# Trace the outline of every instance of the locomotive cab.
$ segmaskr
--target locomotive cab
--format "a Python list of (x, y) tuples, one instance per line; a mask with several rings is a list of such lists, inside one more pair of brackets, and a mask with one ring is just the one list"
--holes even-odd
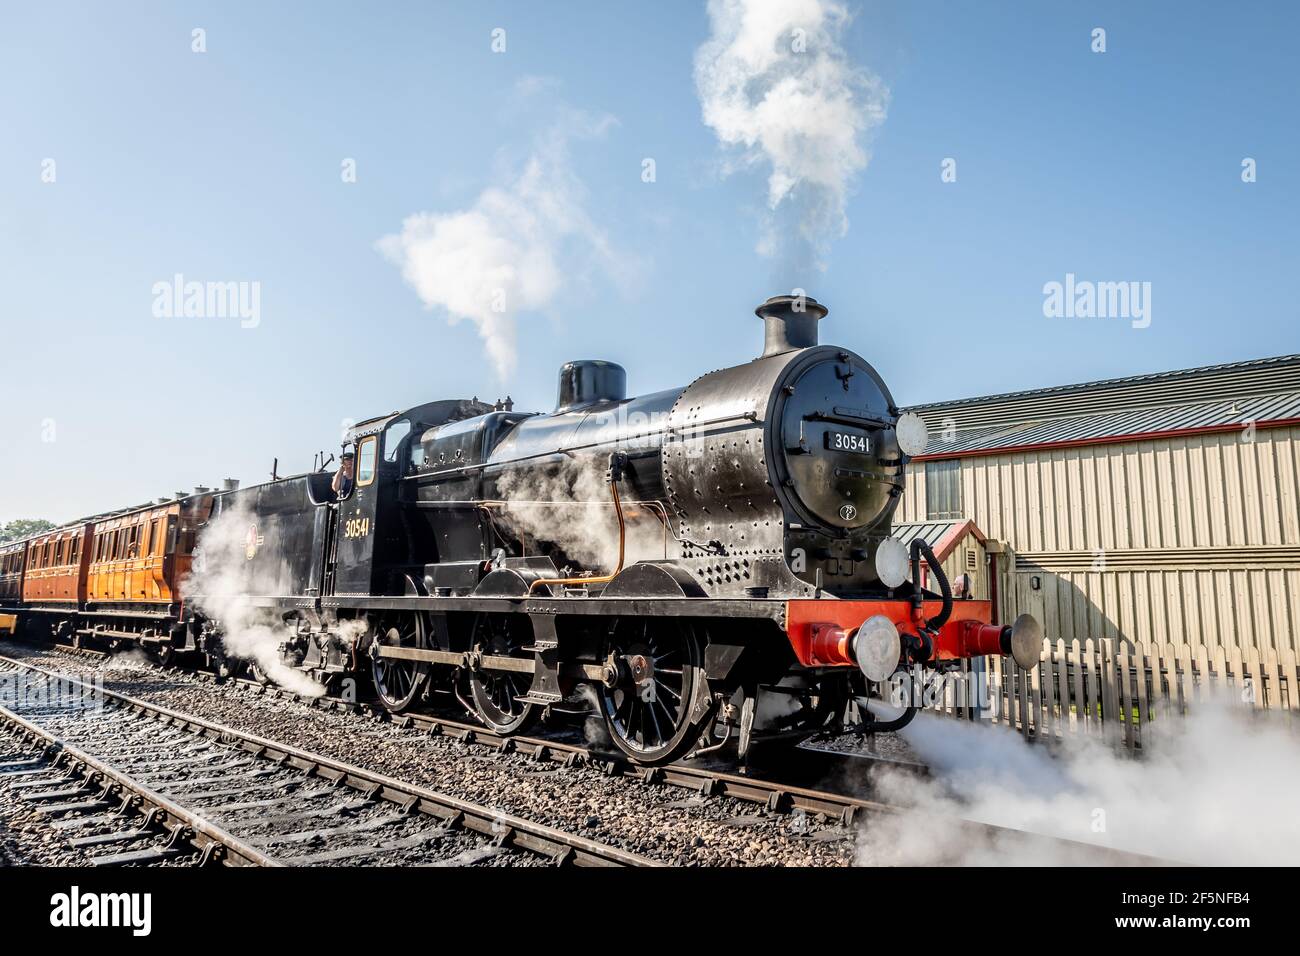
[[(337, 502), (337, 515), (332, 552), (334, 595), (426, 593), (423, 581), (427, 551), (434, 543), (420, 520), (402, 479), (449, 454), (459, 464), (464, 464), (473, 446), (474, 425), (493, 409), (480, 401), (450, 401), (431, 403), (359, 423), (347, 432), (344, 442), (355, 450), (354, 486), (350, 494)], [(429, 434), (445, 433), (460, 435), (441, 449), (429, 447)]]

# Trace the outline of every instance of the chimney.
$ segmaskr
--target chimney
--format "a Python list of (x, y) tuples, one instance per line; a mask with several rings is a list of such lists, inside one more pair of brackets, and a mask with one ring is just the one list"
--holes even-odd
[(765, 321), (765, 345), (762, 358), (817, 345), (818, 341), (817, 322), (827, 314), (828, 310), (813, 298), (805, 296), (780, 295), (769, 298), (755, 310), (755, 314)]
[(239, 479), (225, 478), (223, 481), (223, 491), (228, 492), (238, 490), (240, 483)]
[(193, 493), (196, 495), (201, 495), (206, 493), (212, 490), (205, 486), (195, 486)]

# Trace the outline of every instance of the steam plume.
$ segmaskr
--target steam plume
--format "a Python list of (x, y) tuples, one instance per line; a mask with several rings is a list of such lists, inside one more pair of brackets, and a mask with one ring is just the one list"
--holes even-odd
[(896, 819), (873, 824), (860, 840), (860, 864), (1066, 865), (1098, 861), (1060, 844), (985, 838), (957, 825), (964, 818), (1180, 862), (1209, 865), (1290, 865), (1300, 854), (1300, 822), (1294, 812), (1294, 796), (1300, 786), (1300, 736), (1282, 714), (1252, 711), (1223, 701), (1203, 703), (1188, 718), (1166, 717), (1140, 760), (1115, 753), (1092, 737), (1069, 737), (1056, 757), (1039, 746), (1028, 746), (1006, 727), (983, 726), (921, 713), (903, 733), (911, 745), (933, 768), (930, 780), (886, 773), (875, 780), (881, 797), (914, 807)]
[(262, 673), (278, 684), (304, 696), (322, 696), (326, 690), (302, 672), (287, 666), (280, 659), (280, 644), (291, 636), (283, 623), (265, 610), (254, 607), (250, 599), (251, 595), (288, 593), (286, 569), (269, 567), (252, 575), (246, 554), (248, 529), (255, 526), (256, 518), (246, 505), (239, 504), (224, 511), (204, 527), (191, 572), (182, 585), (183, 596), (207, 618), (222, 623), (225, 651), (231, 657), (255, 662)]
[(453, 324), (465, 318), (473, 322), (498, 377), (506, 380), (517, 364), (517, 316), (545, 308), (595, 266), (618, 271), (607, 239), (585, 210), (585, 190), (574, 173), (569, 151), (570, 140), (600, 137), (614, 120), (565, 108), (556, 124), (538, 139), (523, 169), (508, 182), (485, 189), (469, 209), (447, 213), (421, 212), (405, 218), (400, 232), (380, 238), (376, 247), (396, 266), (427, 308), (444, 308)]
[(709, 0), (712, 35), (696, 52), (695, 80), (704, 120), (735, 160), (729, 167), (763, 165), (768, 168), (767, 195), (769, 214), (757, 249), (763, 255), (805, 260), (798, 265), (822, 267), (830, 241), (844, 234), (848, 224), (845, 208), (853, 177), (868, 164), (865, 135), (884, 121), (889, 93), (878, 78), (851, 63), (839, 41), (850, 18), (844, 6), (831, 0)]

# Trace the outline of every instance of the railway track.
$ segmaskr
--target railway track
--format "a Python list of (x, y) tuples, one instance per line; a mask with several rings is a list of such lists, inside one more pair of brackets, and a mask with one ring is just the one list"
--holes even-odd
[[(480, 724), (440, 714), (417, 711), (393, 715), (376, 701), (346, 701), (337, 696), (309, 697), (278, 686), (243, 677), (231, 680), (247, 692), (296, 701), (306, 706), (351, 713), (406, 729), (506, 752), (516, 752), (540, 762), (553, 762), (570, 767), (580, 764), (596, 767), (611, 776), (622, 776), (653, 785), (666, 784), (694, 791), (704, 797), (728, 797), (762, 806), (773, 812), (798, 812), (819, 816), (847, 830), (870, 813), (896, 812), (898, 807), (846, 794), (791, 783), (791, 779), (812, 780), (854, 776), (844, 772), (845, 768), (874, 763), (888, 763), (919, 774), (928, 772), (924, 766), (868, 756), (805, 750), (784, 751), (786, 765), (779, 776), (773, 771), (758, 768), (740, 774), (702, 759), (683, 761), (664, 767), (645, 767), (632, 763), (615, 752), (594, 747), (572, 732), (503, 737)], [(95, 649), (51, 645), (57, 652), (99, 661), (112, 655)], [(208, 679), (212, 674), (189, 670)]]
[(99, 866), (160, 865), (183, 861), (232, 865), (463, 865), (488, 862), (505, 854), (528, 858), (519, 862), (600, 866), (647, 866), (655, 862), (624, 850), (140, 700), (12, 658), (0, 657), (0, 783), (47, 817), (49, 828)]
[[(745, 774), (698, 759), (660, 767), (643, 767), (592, 746), (575, 733), (503, 737), (477, 724), (437, 714), (414, 711), (396, 716), (377, 703), (347, 701), (334, 696), (310, 698), (272, 684), (239, 678), (232, 682), (246, 693), (296, 701), (306, 706), (350, 713), (361, 719), (385, 721), (414, 733), (442, 736), (502, 753), (516, 753), (541, 763), (557, 763), (565, 767), (587, 766), (651, 786), (671, 785), (691, 792), (693, 801), (727, 797), (759, 806), (762, 813), (805, 814), (818, 839), (852, 839), (860, 829), (869, 833), (873, 822), (905, 812), (907, 808), (824, 787), (821, 782), (838, 778), (859, 791), (865, 783), (864, 765), (881, 762), (898, 765), (898, 761), (824, 751), (788, 750), (781, 769), (752, 768)], [(1067, 850), (1081, 862), (1116, 866), (1155, 865), (1168, 862), (1090, 844), (961, 819), (956, 829), (972, 838), (1021, 849), (1037, 846), (1053, 851)], [(110, 656), (98, 650), (55, 646), (61, 652), (94, 660)], [(902, 768), (924, 775), (926, 767), (902, 763)], [(0, 667), (7, 662), (25, 666), (22, 662), (0, 657)], [(208, 680), (213, 677), (205, 672), (187, 671)]]

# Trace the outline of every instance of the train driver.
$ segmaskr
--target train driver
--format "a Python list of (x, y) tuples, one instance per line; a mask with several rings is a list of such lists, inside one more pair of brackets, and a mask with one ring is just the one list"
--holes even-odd
[(340, 467), (333, 478), (331, 486), (337, 500), (344, 500), (349, 497), (354, 485), (354, 473), (355, 453), (350, 450), (342, 453)]

